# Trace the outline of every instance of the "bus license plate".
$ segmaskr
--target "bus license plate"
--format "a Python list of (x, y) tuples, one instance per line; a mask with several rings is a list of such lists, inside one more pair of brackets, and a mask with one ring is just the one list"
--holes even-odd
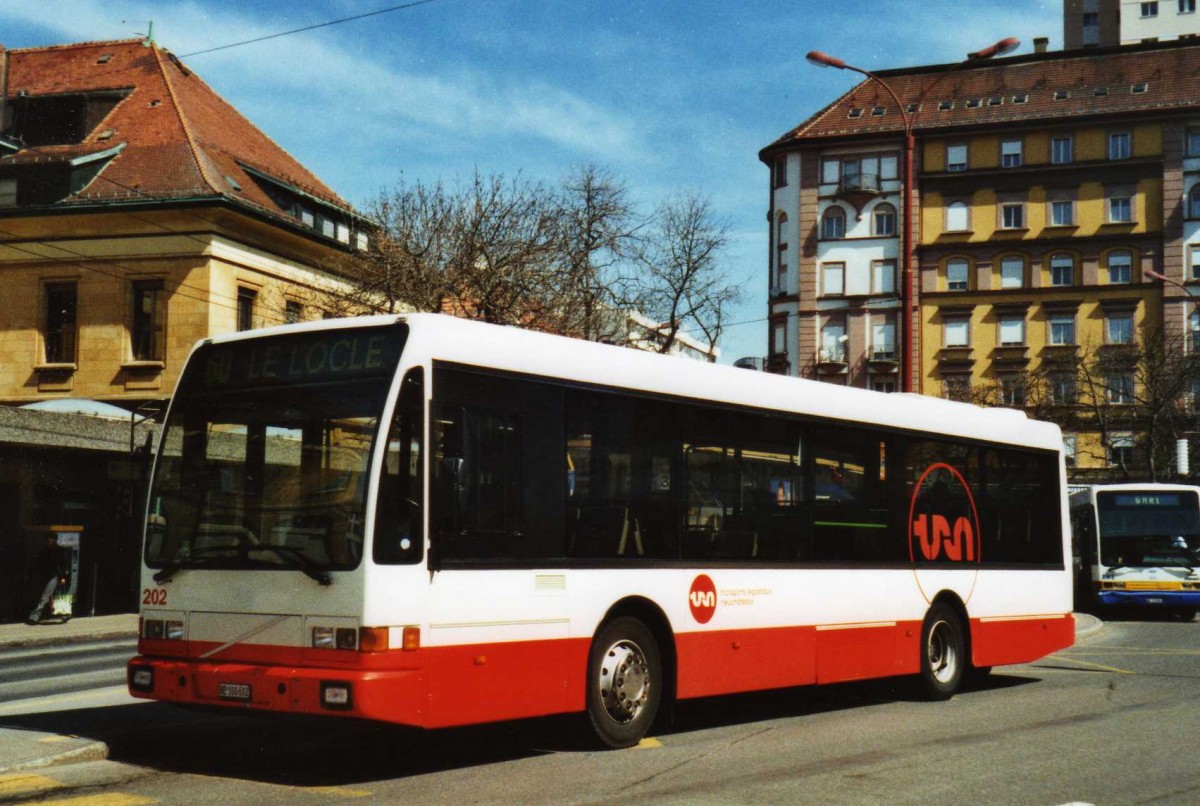
[(246, 684), (220, 683), (218, 689), (219, 696), (223, 699), (237, 700), (242, 701), (249, 701), (251, 697), (251, 689), (250, 685)]

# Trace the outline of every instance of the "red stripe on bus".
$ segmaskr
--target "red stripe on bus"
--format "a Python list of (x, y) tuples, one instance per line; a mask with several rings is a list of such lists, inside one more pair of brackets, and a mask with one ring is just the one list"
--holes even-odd
[[(239, 683), (251, 686), (251, 707), (298, 713), (342, 714), (424, 727), (443, 727), (582, 711), (585, 707), (586, 664), (591, 639), (579, 638), (469, 645), (425, 647), (415, 652), (363, 653), (239, 644), (240, 661), (197, 657), (220, 643), (191, 642), (174, 657), (139, 657), (131, 663), (155, 668), (155, 691), (150, 697), (178, 702), (247, 706), (219, 698), (219, 683)], [(684, 699), (748, 691), (913, 674), (920, 670), (920, 621), (880, 625), (839, 625), (694, 632), (676, 634), (677, 696)], [(1073, 644), (1074, 620), (1069, 616), (971, 622), (972, 661), (979, 667), (1032, 661)], [(338, 712), (320, 707), (320, 681), (347, 681), (353, 685), (353, 709)], [(308, 665), (291, 663), (300, 654)]]

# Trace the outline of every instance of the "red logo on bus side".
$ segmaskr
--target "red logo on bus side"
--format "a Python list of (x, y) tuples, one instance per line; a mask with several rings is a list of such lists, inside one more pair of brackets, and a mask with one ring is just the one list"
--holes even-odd
[(915, 486), (910, 507), (909, 526), (910, 560), (914, 561), (919, 557), (927, 561), (945, 561), (963, 563), (978, 563), (980, 559), (980, 531), (976, 506), (969, 486), (957, 469), (945, 463), (934, 463), (926, 469)]
[(700, 624), (704, 624), (710, 621), (715, 613), (717, 602), (716, 587), (709, 576), (702, 574), (694, 579), (689, 592), (689, 605), (694, 619)]

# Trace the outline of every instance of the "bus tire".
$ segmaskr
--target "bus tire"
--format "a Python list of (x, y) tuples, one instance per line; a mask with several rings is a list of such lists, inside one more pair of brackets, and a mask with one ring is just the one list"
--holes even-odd
[(944, 604), (934, 603), (926, 614), (922, 628), (919, 685), (921, 693), (929, 700), (946, 700), (953, 696), (961, 684), (967, 663), (965, 639), (961, 620), (954, 609)]
[(1196, 613), (1196, 608), (1185, 606), (1176, 609), (1174, 615), (1181, 620), (1186, 622), (1190, 622), (1194, 620)]
[(630, 617), (618, 617), (602, 626), (593, 641), (589, 656), (587, 679), (587, 712), (596, 737), (607, 747), (616, 749), (634, 746), (645, 736), (653, 723), (662, 700), (663, 686), (663, 669), (660, 650), (652, 633), (640, 620)]

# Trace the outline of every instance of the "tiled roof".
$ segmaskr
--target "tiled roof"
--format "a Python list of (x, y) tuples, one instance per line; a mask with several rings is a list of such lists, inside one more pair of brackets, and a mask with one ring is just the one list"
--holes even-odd
[(282, 214), (279, 206), (241, 167), (246, 164), (335, 207), (350, 211), (350, 205), (249, 121), (171, 53), (141, 40), (124, 40), (10, 50), (4, 100), (103, 91), (126, 93), (79, 145), (31, 147), (0, 158), (0, 166), (36, 162), (41, 156), (55, 162), (124, 145), (95, 180), (60, 204), (190, 197), (222, 197), (262, 210)]
[[(1200, 108), (1200, 42), (1181, 41), (1099, 50), (1081, 50), (1028, 55), (954, 66), (948, 64), (877, 72), (906, 107), (921, 101), (914, 128), (924, 134), (942, 129), (1014, 125), (1039, 120), (1162, 112)], [(861, 137), (876, 134), (898, 134), (904, 131), (904, 117), (890, 94), (875, 79), (867, 79), (767, 147), (766, 151), (791, 143), (820, 138)]]

